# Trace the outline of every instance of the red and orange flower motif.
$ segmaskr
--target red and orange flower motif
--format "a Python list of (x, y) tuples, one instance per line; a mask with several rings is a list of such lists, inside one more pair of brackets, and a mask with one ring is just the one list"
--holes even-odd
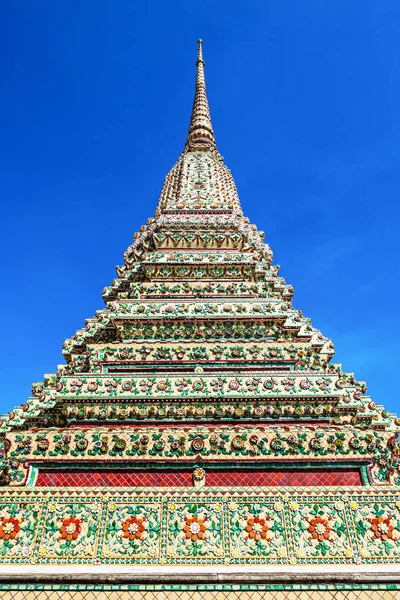
[(17, 535), (20, 530), (20, 525), (24, 519), (16, 519), (12, 517), (7, 518), (5, 517), (1, 517), (0, 522), (0, 539), (8, 540), (17, 538)]
[(59, 529), (61, 535), (58, 540), (64, 539), (70, 541), (77, 539), (81, 531), (81, 524), (82, 520), (74, 517), (70, 517), (63, 520), (63, 523)]
[(250, 538), (255, 540), (259, 542), (262, 538), (270, 542), (270, 538), (266, 536), (269, 528), (266, 522), (270, 520), (269, 516), (262, 518), (258, 517), (246, 516), (247, 524), (244, 530), (246, 533), (246, 540)]
[(394, 531), (395, 527), (391, 523), (392, 516), (390, 514), (386, 519), (381, 516), (377, 518), (370, 518), (369, 520), (371, 524), (371, 529), (373, 530), (375, 538), (384, 540), (391, 539), (395, 540), (397, 539), (394, 535)]
[(134, 539), (142, 540), (147, 523), (145, 517), (139, 518), (135, 516), (127, 519), (121, 525), (123, 533), (123, 537), (127, 538), (131, 541), (136, 540)]
[(327, 522), (333, 518), (329, 516), (327, 519), (320, 517), (312, 518), (308, 517), (309, 525), (308, 530), (311, 534), (310, 539), (317, 539), (320, 541), (325, 541), (323, 540), (332, 541), (330, 536), (332, 529)]
[(194, 516), (190, 518), (185, 517), (185, 524), (183, 528), (184, 533), (186, 538), (192, 541), (202, 540), (206, 538), (206, 528), (205, 522), (207, 521), (207, 517), (201, 518)]

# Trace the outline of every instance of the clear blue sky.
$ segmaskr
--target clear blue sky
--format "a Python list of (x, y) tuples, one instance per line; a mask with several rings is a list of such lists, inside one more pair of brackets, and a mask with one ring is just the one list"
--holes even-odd
[(103, 305), (101, 291), (112, 279), (134, 232), (153, 214), (163, 179), (183, 148), (194, 91), (196, 39), (203, 38), (209, 100), (218, 145), (235, 177), (245, 214), (263, 230), (284, 276), (295, 288), (294, 304), (336, 343), (336, 360), (366, 383), (374, 400), (395, 411), (398, 405), (398, 346), (400, 139), (400, 3), (396, 0), (200, 1), (16, 0), (2, 3), (0, 10), (0, 125), (1, 279), (0, 412), (7, 411), (30, 396), (30, 383), (55, 370), (62, 361), (61, 344)]

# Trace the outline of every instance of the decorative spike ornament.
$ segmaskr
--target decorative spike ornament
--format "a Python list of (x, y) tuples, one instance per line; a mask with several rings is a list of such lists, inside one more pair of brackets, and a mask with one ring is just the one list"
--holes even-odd
[(366, 397), (366, 385), (331, 362), (334, 344), (292, 305), (293, 289), (279, 275), (263, 233), (243, 215), (234, 181), (216, 148), (205, 86), (202, 44), (199, 40), (195, 97), (185, 149), (165, 179), (155, 214), (135, 236), (111, 285), (102, 291), (106, 306), (62, 345), (66, 363), (32, 387), (32, 397), (0, 420), (0, 587), (24, 600), (86, 600), (94, 591), (106, 600), (119, 593), (127, 600), (151, 600), (160, 590), (167, 600), (209, 598), (231, 600), (273, 598), (276, 589), (283, 600), (292, 588), (301, 600), (320, 598), (336, 600), (338, 591), (348, 599), (397, 598), (400, 557), (400, 455), (398, 418)]

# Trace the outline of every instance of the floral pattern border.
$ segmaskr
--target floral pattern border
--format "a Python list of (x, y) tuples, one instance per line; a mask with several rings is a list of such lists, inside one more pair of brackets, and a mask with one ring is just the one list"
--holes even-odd
[(282, 494), (263, 490), (255, 492), (188, 491), (142, 492), (102, 490), (71, 494), (70, 490), (15, 493), (5, 490), (0, 496), (0, 563), (56, 564), (153, 564), (168, 565), (191, 564), (288, 564), (292, 565), (400, 563), (400, 495), (389, 489), (355, 493), (347, 487), (334, 493), (326, 490), (324, 494), (307, 491)]

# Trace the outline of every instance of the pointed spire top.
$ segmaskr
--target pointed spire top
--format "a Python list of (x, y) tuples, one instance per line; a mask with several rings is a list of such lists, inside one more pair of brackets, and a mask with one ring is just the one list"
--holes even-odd
[(204, 72), (204, 62), (202, 52), (202, 40), (198, 39), (198, 51), (196, 65), (197, 72), (196, 75), (196, 81), (195, 94), (190, 123), (186, 144), (186, 148), (190, 150), (205, 149), (215, 148), (216, 145), (211, 120), (210, 113), (206, 91), (205, 77)]

